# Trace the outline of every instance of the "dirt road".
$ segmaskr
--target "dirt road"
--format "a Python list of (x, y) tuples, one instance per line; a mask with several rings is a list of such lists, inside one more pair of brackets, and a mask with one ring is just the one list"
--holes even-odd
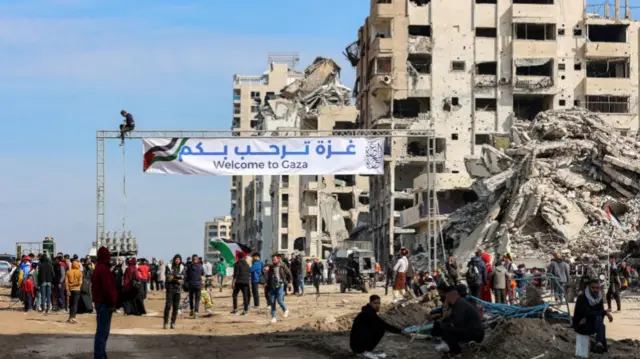
[[(335, 286), (324, 286), (319, 297), (309, 293), (303, 297), (286, 296), (286, 301), (291, 313), (289, 318), (283, 319), (280, 311), (278, 324), (269, 324), (270, 311), (265, 308), (250, 311), (249, 316), (236, 316), (230, 314), (232, 302), (230, 290), (226, 289), (221, 293), (214, 289), (214, 315), (197, 319), (179, 318), (177, 330), (162, 330), (162, 310), (164, 306), (164, 292), (152, 292), (147, 303), (148, 315), (140, 317), (114, 316), (108, 348), (111, 358), (183, 358), (191, 355), (200, 357), (233, 358), (238, 354), (244, 358), (276, 359), (298, 358), (313, 359), (350, 357), (348, 346), (348, 332), (350, 320), (366, 302), (369, 295), (355, 292), (341, 295)], [(92, 358), (95, 315), (80, 315), (78, 324), (67, 324), (65, 315), (57, 314), (46, 316), (36, 312), (25, 313), (15, 307), (10, 309), (6, 291), (1, 291), (0, 316), (0, 358), (59, 358), (77, 359)], [(417, 341), (411, 342), (399, 336), (387, 335), (380, 346), (392, 358), (440, 358), (431, 348), (434, 343)], [(625, 311), (615, 314), (616, 320), (607, 326), (609, 338), (618, 339), (633, 336), (640, 340), (640, 305), (636, 302), (625, 302)], [(383, 297), (383, 303), (390, 303), (391, 297), (383, 295), (383, 290), (377, 288), (375, 292)]]

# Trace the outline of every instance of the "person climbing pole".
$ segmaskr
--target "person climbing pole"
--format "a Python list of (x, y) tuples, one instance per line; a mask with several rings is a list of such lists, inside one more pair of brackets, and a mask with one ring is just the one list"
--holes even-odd
[(125, 134), (134, 130), (135, 128), (135, 122), (133, 117), (131, 114), (124, 110), (123, 110), (119, 113), (125, 118), (124, 123), (120, 125), (120, 134), (121, 142), (120, 146), (124, 146)]

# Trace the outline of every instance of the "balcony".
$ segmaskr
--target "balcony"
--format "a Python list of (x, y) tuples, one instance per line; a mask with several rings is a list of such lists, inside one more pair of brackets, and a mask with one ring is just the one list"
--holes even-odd
[(314, 217), (318, 215), (318, 206), (312, 206), (304, 205), (300, 214), (302, 218), (310, 217)]
[(409, 2), (408, 10), (409, 22), (410, 25), (429, 25), (431, 18), (430, 16), (431, 4), (418, 5), (417, 3), (410, 1)]
[[(399, 226), (405, 229), (410, 228), (419, 228), (427, 224), (429, 219), (427, 210), (427, 207), (421, 204), (422, 205), (416, 205), (400, 212), (400, 217)], [(442, 220), (446, 219), (446, 215), (440, 215), (436, 216), (432, 216), (431, 220)]]
[(408, 54), (431, 54), (433, 45), (431, 38), (426, 36), (408, 36)]
[(528, 23), (555, 23), (556, 21), (555, 15), (557, 11), (555, 4), (512, 4), (511, 11), (512, 9), (512, 16), (513, 22)]
[(395, 15), (394, 5), (392, 0), (371, 0), (370, 16), (372, 19), (381, 18), (393, 18), (396, 14)]
[(557, 53), (557, 42), (553, 40), (512, 40), (513, 52), (513, 58), (555, 58)]
[(584, 46), (585, 57), (593, 58), (616, 57), (629, 57), (631, 54), (631, 44), (622, 42), (586, 42)]
[(310, 181), (303, 184), (302, 189), (304, 191), (311, 191), (309, 192), (317, 191), (318, 189), (318, 182), (314, 181)]
[(369, 58), (373, 58), (380, 53), (393, 53), (393, 38), (387, 38), (377, 37), (372, 42), (370, 47)]
[(369, 84), (369, 89), (372, 94), (376, 94), (384, 91), (389, 92), (392, 87), (392, 84), (394, 80), (391, 73), (381, 73), (379, 74), (375, 74), (371, 76)]
[(553, 93), (555, 90), (554, 82), (552, 78), (548, 76), (517, 76), (513, 82), (513, 92), (520, 94), (525, 93), (548, 94)]
[(609, 95), (628, 96), (630, 90), (634, 85), (630, 78), (585, 78), (585, 95)]

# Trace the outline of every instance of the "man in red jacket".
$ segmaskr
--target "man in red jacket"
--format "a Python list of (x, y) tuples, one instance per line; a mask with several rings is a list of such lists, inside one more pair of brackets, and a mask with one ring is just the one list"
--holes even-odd
[(107, 359), (106, 346), (110, 330), (112, 314), (116, 307), (117, 293), (114, 279), (110, 269), (110, 251), (105, 247), (101, 247), (97, 253), (97, 264), (92, 276), (92, 294), (95, 305), (97, 317), (97, 326), (94, 341), (94, 359)]

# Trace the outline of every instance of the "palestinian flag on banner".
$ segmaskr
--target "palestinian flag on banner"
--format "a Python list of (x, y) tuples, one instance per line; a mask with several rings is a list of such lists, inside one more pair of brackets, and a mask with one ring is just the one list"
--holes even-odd
[(251, 248), (236, 242), (219, 239), (210, 239), (210, 244), (215, 250), (219, 251), (227, 266), (232, 266), (236, 263), (238, 254), (241, 252), (248, 256), (251, 252)]
[[(160, 145), (155, 145), (149, 148), (145, 148), (143, 163), (143, 171), (146, 171), (153, 163), (160, 162), (168, 162), (176, 160), (182, 148), (190, 138), (172, 138), (166, 144)], [(148, 142), (144, 142), (145, 146)]]

